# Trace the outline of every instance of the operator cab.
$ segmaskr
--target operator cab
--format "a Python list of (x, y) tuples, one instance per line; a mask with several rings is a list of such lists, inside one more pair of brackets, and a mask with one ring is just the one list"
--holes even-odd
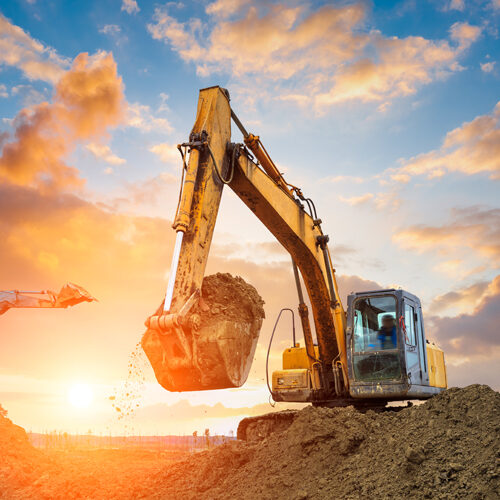
[(350, 396), (354, 398), (415, 399), (429, 398), (447, 387), (443, 352), (436, 346), (429, 344), (426, 339), (420, 300), (414, 295), (403, 290), (388, 289), (366, 292), (354, 293), (348, 296), (348, 302), (346, 338)]

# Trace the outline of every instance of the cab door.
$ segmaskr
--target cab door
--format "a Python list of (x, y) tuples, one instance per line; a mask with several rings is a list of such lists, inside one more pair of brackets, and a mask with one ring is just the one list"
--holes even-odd
[(426, 346), (421, 346), (421, 335), (418, 335), (419, 329), (418, 320), (418, 316), (420, 305), (405, 296), (402, 306), (401, 314), (399, 320), (399, 324), (403, 343), (404, 341), (407, 376), (410, 384), (414, 384), (421, 385), (423, 381), (422, 379), (421, 360), (420, 350)]

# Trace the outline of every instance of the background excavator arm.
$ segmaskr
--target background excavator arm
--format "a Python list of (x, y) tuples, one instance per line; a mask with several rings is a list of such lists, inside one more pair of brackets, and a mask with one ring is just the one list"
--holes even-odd
[[(290, 254), (294, 265), (300, 270), (311, 304), (319, 351), (319, 359), (315, 359), (320, 371), (322, 389), (327, 392), (332, 385), (332, 364), (341, 363), (346, 380), (345, 327), (345, 315), (340, 299), (327, 245), (328, 237), (322, 233), (321, 222), (314, 213), (308, 214), (304, 208), (305, 199), (299, 189), (286, 183), (257, 136), (248, 134), (230, 107), (228, 92), (218, 86), (200, 90), (196, 121), (188, 142), (178, 147), (190, 150), (189, 162), (184, 164), (183, 185), (173, 226), (177, 233), (168, 287), (164, 304), (146, 323), (149, 328), (143, 339), (143, 346), (150, 359), (160, 384), (170, 390), (197, 390), (215, 387), (202, 387), (196, 374), (199, 365), (194, 352), (203, 355), (196, 347), (196, 340), (188, 323), (189, 311), (199, 296), (224, 183), (228, 185), (270, 231)], [(307, 309), (302, 297), (299, 278), (296, 272), (300, 303), (299, 309), (308, 356), (316, 358)], [(242, 144), (231, 144), (231, 116), (243, 134), (245, 144), (260, 163), (256, 162)], [(236, 384), (221, 382), (220, 387), (240, 385), (247, 379), (245, 374)], [(235, 357), (237, 353), (226, 353), (221, 357)], [(240, 364), (251, 363), (251, 360), (240, 360)], [(242, 371), (248, 373), (249, 366)]]
[(68, 283), (61, 288), (59, 294), (48, 290), (40, 291), (20, 291), (16, 290), (8, 291), (0, 291), (0, 315), (4, 313), (11, 308), (66, 308), (84, 302), (91, 302), (96, 300), (86, 290), (79, 286), (72, 283)]

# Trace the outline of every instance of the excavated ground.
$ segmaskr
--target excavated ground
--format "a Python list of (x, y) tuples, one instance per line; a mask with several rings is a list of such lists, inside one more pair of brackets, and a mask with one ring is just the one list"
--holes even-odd
[(139, 452), (122, 455), (116, 450), (51, 454), (32, 449), (23, 430), (0, 416), (0, 498), (97, 498), (232, 499), (423, 498), (467, 498), (492, 500), (499, 498), (500, 420), (500, 394), (485, 386), (473, 385), (463, 389), (451, 388), (424, 404), (393, 413), (360, 413), (352, 408), (332, 409), (307, 407), (299, 413), (287, 429), (258, 443), (234, 442), (172, 462), (175, 458), (168, 455), (150, 455)]
[(485, 386), (473, 385), (463, 389), (450, 389), (426, 403), (394, 413), (361, 413), (351, 408), (333, 409), (306, 407), (284, 432), (272, 435), (258, 444), (234, 442), (168, 467), (141, 487), (137, 494), (146, 498), (177, 498), (182, 491), (182, 498), (230, 499), (383, 498), (472, 498), (499, 499), (499, 466), (500, 394)]

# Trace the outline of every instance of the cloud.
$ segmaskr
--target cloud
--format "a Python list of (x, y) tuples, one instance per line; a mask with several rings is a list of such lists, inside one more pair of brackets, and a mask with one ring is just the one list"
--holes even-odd
[(100, 28), (99, 31), (101, 33), (111, 35), (116, 35), (120, 33), (121, 33), (121, 28), (119, 25), (113, 24), (107, 24)]
[(207, 19), (192, 18), (186, 22), (181, 22), (171, 15), (167, 7), (157, 8), (148, 29), (153, 38), (167, 43), (184, 61), (194, 63), (198, 74), (204, 76), (222, 72), (230, 75), (236, 88), (243, 82), (243, 89), (249, 85), (244, 82), (247, 78), (257, 79), (260, 87), (280, 99), (296, 102), (301, 105), (314, 105), (318, 112), (327, 106), (351, 100), (378, 102), (384, 108), (393, 98), (414, 93), (418, 87), (462, 69), (458, 62), (459, 57), (480, 35), (481, 29), (466, 23), (456, 23), (451, 27), (449, 40), (429, 40), (419, 36), (397, 37), (386, 37), (380, 31), (366, 29), (367, 5), (361, 2), (344, 5), (327, 5), (314, 9), (308, 4), (298, 2), (290, 3), (268, 2), (254, 3), (243, 0), (219, 0), (206, 6)]
[(11, 90), (11, 95), (21, 97), (23, 105), (26, 107), (31, 107), (35, 105), (39, 104), (47, 99), (48, 89), (45, 88), (41, 91), (38, 90), (31, 85), (20, 84), (12, 87)]
[(334, 183), (344, 182), (348, 182), (357, 184), (362, 183), (368, 179), (361, 177), (345, 175), (336, 175), (338, 176), (334, 176), (327, 178), (328, 181)]
[[(177, 203), (180, 178), (168, 172), (163, 172), (158, 175), (144, 180), (125, 184), (125, 192), (106, 203), (114, 209), (129, 212), (137, 212), (137, 210), (149, 206), (156, 207), (166, 197), (170, 198), (168, 201)], [(175, 208), (175, 204), (170, 210), (164, 213), (171, 213)]]
[(162, 162), (169, 163), (179, 164), (180, 159), (180, 155), (176, 145), (172, 144), (164, 143), (160, 143), (154, 145), (149, 148), (149, 151), (153, 153), (159, 157)]
[(7, 98), (9, 95), (7, 88), (4, 84), (0, 84), (0, 98)]
[(373, 200), (375, 195), (371, 193), (367, 193), (359, 196), (347, 197), (340, 196), (339, 199), (344, 202), (352, 206), (364, 205), (365, 204)]
[(103, 145), (92, 142), (86, 145), (86, 149), (90, 151), (95, 157), (111, 165), (123, 165), (127, 161), (113, 153), (108, 145)]
[(487, 296), (494, 295), (494, 282), (480, 281), (469, 286), (437, 296), (432, 301), (429, 308), (429, 313), (443, 315), (444, 312), (454, 311), (454, 315), (468, 312), (475, 308)]
[(480, 67), (482, 71), (486, 73), (490, 73), (493, 72), (496, 63), (494, 60), (493, 62), (489, 61), (491, 62), (480, 63)]
[(46, 46), (32, 37), (20, 27), (13, 24), (6, 18), (0, 14), (0, 65), (5, 65), (19, 68), (29, 80), (42, 80), (52, 83), (56, 83), (69, 65), (69, 60), (58, 55), (54, 49)]
[(478, 116), (470, 122), (466, 122), (459, 127), (447, 133), (440, 148), (414, 157), (404, 161), (402, 166), (388, 171), (394, 181), (406, 182), (413, 176), (425, 175), (429, 178), (441, 177), (446, 174), (455, 172), (467, 175), (486, 174), (492, 179), (500, 179), (500, 102), (498, 102), (491, 114)]
[(462, 12), (464, 11), (465, 7), (465, 0), (451, 0), (446, 8), (446, 10), (456, 10)]
[[(490, 357), (500, 352), (500, 337), (498, 333), (498, 313), (500, 306), (500, 276), (496, 276), (488, 285), (487, 291), (483, 291), (479, 304), (475, 307), (471, 304), (468, 312), (455, 317), (431, 317), (428, 321), (431, 331), (442, 345), (447, 356), (468, 359), (477, 355), (486, 355)], [(468, 289), (465, 294), (478, 294), (478, 289), (474, 290)]]
[(137, 103), (133, 103), (128, 106), (127, 115), (127, 125), (131, 127), (136, 128), (143, 132), (149, 132), (154, 131), (160, 133), (167, 133), (169, 134), (173, 132), (173, 128), (169, 121), (165, 118), (156, 116), (151, 110), (150, 106)]
[(395, 210), (400, 207), (401, 201), (396, 191), (391, 191), (389, 192), (383, 192), (376, 194), (368, 193), (358, 196), (349, 197), (339, 196), (340, 200), (352, 206), (360, 206), (372, 204), (378, 210)]
[(56, 85), (52, 103), (45, 102), (22, 110), (16, 117), (13, 123), (15, 130), (13, 139), (4, 145), (0, 159), (0, 179), (19, 185), (50, 186), (54, 188), (62, 188), (66, 186), (81, 186), (83, 182), (76, 169), (64, 163), (64, 159), (74, 148), (78, 142), (105, 137), (108, 129), (121, 123), (124, 118), (125, 103), (121, 78), (117, 74), (116, 65), (111, 54), (100, 52), (93, 56), (83, 53), (76, 57), (71, 68), (61, 76)]
[(134, 14), (140, 11), (140, 9), (136, 1), (134, 0), (122, 0), (122, 5), (120, 10), (125, 11), (129, 14)]
[[(409, 226), (394, 233), (392, 240), (404, 249), (410, 250), (420, 253), (431, 253), (437, 258), (448, 263), (455, 274), (458, 268), (461, 272), (462, 259), (472, 263), (468, 268), (475, 267), (479, 263), (490, 268), (500, 266), (500, 209), (490, 209), (477, 206), (451, 210), (451, 222), (440, 226), (422, 225)], [(482, 266), (476, 270), (483, 270)]]

